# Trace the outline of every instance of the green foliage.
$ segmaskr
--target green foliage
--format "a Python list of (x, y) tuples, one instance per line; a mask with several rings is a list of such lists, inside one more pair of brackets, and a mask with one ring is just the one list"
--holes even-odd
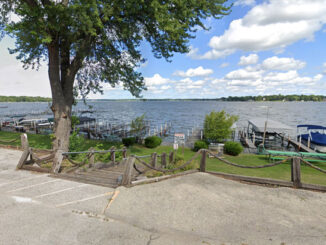
[(230, 155), (235, 156), (239, 155), (243, 150), (243, 148), (239, 142), (227, 141), (229, 142), (225, 142), (224, 147), (224, 149), (225, 153)]
[(81, 151), (83, 150), (83, 146), (85, 143), (85, 138), (80, 136), (79, 136), (77, 132), (73, 132), (70, 137), (69, 140), (69, 151), (72, 152)]
[[(218, 19), (230, 13), (230, 7), (224, 5), (226, 0), (157, 1), (159, 0), (141, 1), (129, 0), (121, 1), (117, 0), (107, 1), (100, 0), (86, 1), (34, 1), (2, 0), (0, 7), (0, 37), (8, 33), (16, 39), (16, 47), (10, 51), (17, 54), (17, 58), (22, 61), (25, 67), (38, 68), (42, 60), (47, 60), (49, 54), (59, 54), (61, 63), (59, 69), (63, 78), (68, 74), (75, 76), (77, 73), (76, 83), (79, 94), (84, 97), (90, 92), (103, 91), (100, 82), (110, 83), (113, 87), (121, 82), (124, 88), (136, 96), (140, 95), (141, 90), (145, 88), (142, 75), (135, 68), (145, 61), (142, 57), (140, 51), (142, 41), (147, 41), (151, 46), (155, 57), (169, 59), (175, 52), (184, 53), (189, 51), (189, 39), (194, 38), (199, 26), (205, 30), (209, 29), (204, 25), (205, 19), (210, 18)], [(72, 87), (65, 84), (61, 87), (66, 90), (68, 88), (72, 91)], [(18, 21), (10, 21), (11, 16), (17, 16)], [(69, 83), (73, 84), (74, 78)]]
[[(95, 156), (95, 162), (98, 162), (107, 163), (111, 161), (111, 152), (106, 152), (108, 153), (96, 153)], [(108, 150), (103, 144), (99, 143), (94, 148), (95, 151), (99, 151)], [(115, 157), (116, 161), (120, 161), (123, 157), (123, 155), (121, 151), (116, 151), (115, 153)], [(115, 147), (115, 149), (122, 149), (123, 147), (123, 145), (119, 145), (121, 146)]]
[(260, 96), (262, 95), (256, 96), (230, 96), (226, 98), (224, 97), (220, 99), (223, 101), (322, 101), (326, 100), (326, 96), (320, 95), (283, 95), (279, 94), (277, 95), (268, 95)]
[(148, 148), (154, 148), (158, 146), (162, 143), (162, 139), (160, 137), (156, 136), (150, 136), (146, 138), (145, 139), (145, 146)]
[(192, 149), (196, 152), (201, 149), (208, 149), (208, 146), (206, 142), (201, 140), (196, 141), (194, 144), (194, 148)]
[(130, 137), (126, 138), (122, 138), (122, 142), (124, 146), (125, 145), (127, 147), (134, 145), (136, 142), (136, 138), (134, 137)]
[[(171, 170), (179, 167), (185, 164), (186, 161), (185, 160), (183, 156), (179, 155), (178, 154), (175, 158), (174, 162), (167, 165), (167, 169), (169, 169)], [(184, 167), (178, 170), (173, 171), (172, 173), (176, 173), (180, 172), (194, 169), (198, 169), (199, 168), (199, 164), (198, 160), (193, 160), (193, 161)]]
[(232, 130), (231, 128), (234, 123), (238, 120), (237, 116), (230, 115), (228, 114), (223, 110), (219, 112), (212, 111), (210, 114), (206, 115), (204, 123), (204, 136), (207, 140), (215, 142), (220, 142), (224, 140), (229, 138), (231, 136)]
[(145, 114), (141, 115), (143, 116), (137, 117), (133, 120), (132, 119), (131, 126), (131, 132), (136, 135), (136, 140), (139, 144), (141, 140), (141, 136), (142, 136), (146, 133), (145, 131), (146, 129)]
[(78, 117), (73, 115), (72, 117), (71, 115), (71, 128), (74, 129), (76, 125), (77, 125), (81, 122), (80, 121)]

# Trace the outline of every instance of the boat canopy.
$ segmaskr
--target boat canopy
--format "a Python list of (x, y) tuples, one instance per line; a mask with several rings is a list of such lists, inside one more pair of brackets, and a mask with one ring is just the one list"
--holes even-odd
[(295, 130), (291, 127), (280, 122), (269, 119), (267, 120), (264, 118), (254, 118), (247, 121), (251, 124), (256, 132), (264, 132), (265, 124), (266, 120), (267, 122), (267, 127), (266, 131), (270, 133), (281, 133), (285, 131)]
[(307, 128), (307, 130), (319, 129), (326, 130), (326, 127), (318, 125), (307, 125), (303, 124), (301, 125), (297, 125), (297, 128), (301, 128), (302, 127)]

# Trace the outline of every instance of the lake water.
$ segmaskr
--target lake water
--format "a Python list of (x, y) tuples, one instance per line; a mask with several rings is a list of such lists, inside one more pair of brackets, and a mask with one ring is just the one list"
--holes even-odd
[[(281, 122), (294, 128), (299, 124), (317, 124), (326, 126), (326, 102), (230, 102), (208, 101), (98, 101), (96, 102), (88, 102), (96, 112), (91, 115), (96, 118), (114, 124), (130, 123), (132, 119), (145, 113), (147, 121), (148, 119), (152, 127), (159, 127), (167, 123), (172, 123), (173, 132), (186, 133), (194, 127), (202, 127), (206, 113), (207, 114), (214, 110), (217, 111), (224, 110), (230, 114), (240, 116), (236, 127), (241, 128), (247, 126), (247, 120), (254, 117), (261, 117), (266, 118), (268, 113), (268, 118)], [(1, 120), (13, 113), (42, 112), (48, 109), (48, 103), (21, 103), (0, 103), (0, 120)], [(83, 103), (79, 103), (74, 110), (83, 110), (88, 108)], [(26, 118), (46, 118), (51, 117), (51, 115), (33, 115)], [(1, 108), (7, 106), (9, 108)]]

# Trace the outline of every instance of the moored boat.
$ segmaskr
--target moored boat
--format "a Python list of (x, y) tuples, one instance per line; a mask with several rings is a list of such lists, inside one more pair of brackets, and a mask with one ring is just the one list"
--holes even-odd
[(304, 125), (297, 125), (297, 140), (308, 147), (318, 152), (325, 153), (326, 153), (326, 126), (302, 124)]

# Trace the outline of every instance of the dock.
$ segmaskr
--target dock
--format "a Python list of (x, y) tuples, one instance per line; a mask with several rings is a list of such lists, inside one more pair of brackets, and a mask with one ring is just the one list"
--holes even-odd
[(282, 138), (282, 141), (287, 141), (288, 143), (288, 148), (291, 144), (297, 151), (304, 152), (315, 153), (315, 151), (308, 147), (296, 140), (289, 137), (283, 137), (285, 136), (281, 134), (277, 134)]
[(306, 146), (299, 142), (293, 139), (289, 138), (288, 140), (287, 138), (288, 144), (289, 145), (291, 145), (295, 147), (295, 149), (302, 152), (302, 151), (312, 153), (316, 152), (315, 151)]

